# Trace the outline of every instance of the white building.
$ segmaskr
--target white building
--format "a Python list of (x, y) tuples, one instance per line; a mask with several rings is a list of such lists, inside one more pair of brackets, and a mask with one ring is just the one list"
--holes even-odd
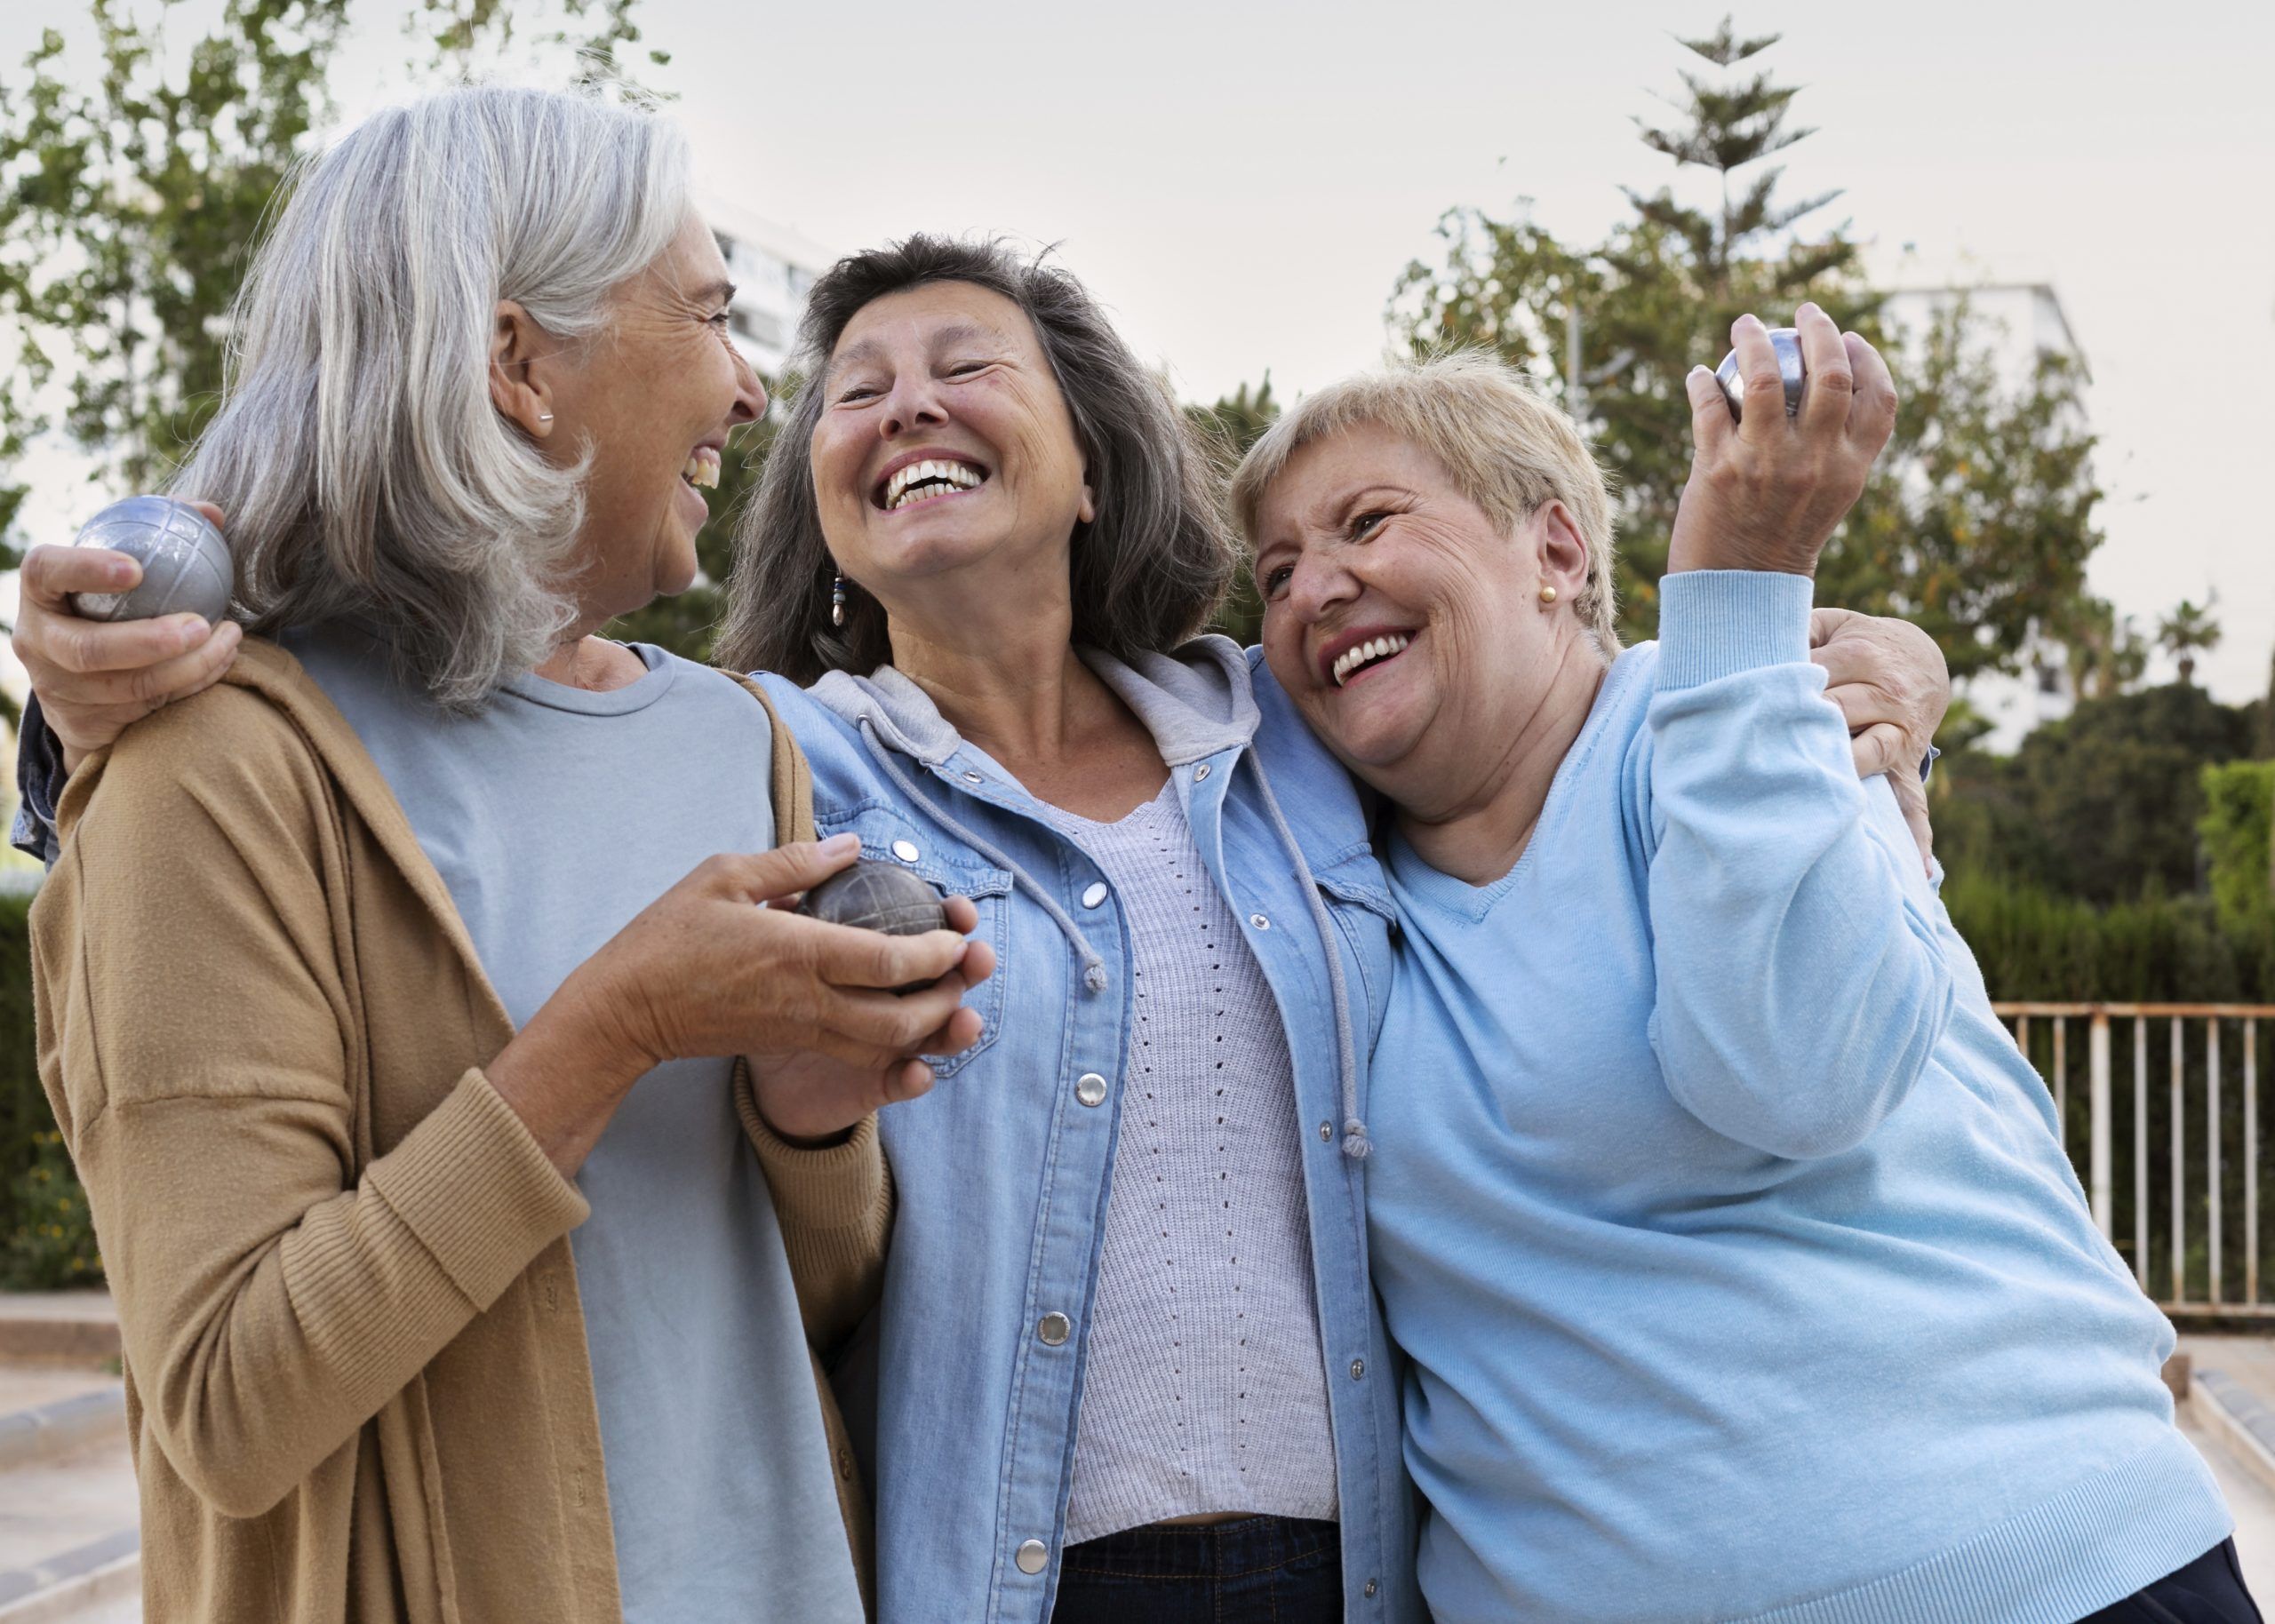
[(703, 210), (717, 237), (737, 291), (729, 318), (738, 349), (770, 380), (779, 378), (812, 282), (837, 257), (794, 231), (728, 203), (706, 200)]
[[(2086, 357), (2050, 281), (2001, 279), (1977, 264), (1929, 266), (1908, 248), (1897, 256), (1868, 256), (1868, 268), (1875, 285), (1890, 291), (1881, 312), (1888, 337), (1898, 346), (1922, 339), (1936, 321), (1965, 302), (1974, 342), (1989, 349), (2003, 391), (2018, 395), (2030, 388), (2042, 356), (2072, 359), (2090, 383)], [(1981, 677), (1968, 684), (1965, 697), (1994, 726), (1985, 743), (1993, 750), (2012, 751), (2033, 727), (2069, 715), (2074, 705), (2064, 649), (2050, 646), (2032, 650), (2023, 675)]]

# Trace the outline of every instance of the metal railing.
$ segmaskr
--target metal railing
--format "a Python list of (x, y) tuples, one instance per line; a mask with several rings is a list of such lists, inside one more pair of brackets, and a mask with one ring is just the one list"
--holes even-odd
[[(2261, 1022), (2275, 1020), (2275, 1005), (2002, 1002), (1994, 1007), (2052, 1094), (2064, 1142), (2089, 1198), (2094, 1220), (2128, 1260), (2143, 1291), (2169, 1312), (2207, 1316), (2275, 1318), (2275, 1302), (2262, 1300), (2262, 1241), (2275, 1243), (2262, 1211), (2259, 1045)], [(2129, 1049), (2129, 1065), (2116, 1062), (2112, 1048)], [(2084, 1038), (2082, 1064), (2072, 1031)]]

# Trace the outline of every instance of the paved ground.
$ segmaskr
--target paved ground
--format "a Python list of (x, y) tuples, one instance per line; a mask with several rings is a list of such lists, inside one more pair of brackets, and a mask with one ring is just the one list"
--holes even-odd
[[(0, 1572), (31, 1566), (134, 1524), (136, 1495), (124, 1442), (111, 1439), (52, 1460), (33, 1461), (0, 1473)], [(2263, 1601), (2275, 1601), (2275, 1486), (2247, 1466), (2213, 1428), (2183, 1413), (2183, 1429), (2210, 1465), (2238, 1520), (2237, 1545), (2247, 1581)], [(2183, 1341), (2197, 1368), (2222, 1370), (2275, 1406), (2275, 1337), (2191, 1336)], [(76, 1397), (116, 1381), (100, 1371), (0, 1367), (0, 1416)], [(95, 1600), (77, 1611), (51, 1615), (55, 1624), (140, 1624), (140, 1604), (132, 1595)]]

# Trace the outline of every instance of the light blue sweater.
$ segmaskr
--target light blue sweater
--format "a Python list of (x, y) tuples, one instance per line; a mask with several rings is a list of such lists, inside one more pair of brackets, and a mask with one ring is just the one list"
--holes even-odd
[(1630, 650), (1612, 667), (1517, 867), (1482, 888), (1440, 874), (1400, 845), (1390, 867), (1406, 930), (1377, 1056), (1369, 1204), (1375, 1275), (1393, 1333), (1409, 1357), (1407, 1460), (1430, 1509), (1420, 1548), (1424, 1593), (1439, 1623), (1659, 1624), (1773, 1619), (1783, 1624), (2070, 1624), (2210, 1549), (2232, 1526), (2212, 1478), (2176, 1429), (2159, 1372), (2172, 1335), (2096, 1230), (2055, 1135), (2047, 1092), (1993, 1015), (1975, 963), (1931, 889), (1885, 784), (1856, 781), (1844, 728), (1806, 653), (1810, 583), (1799, 577), (1701, 572), (1665, 580), (1660, 644)]

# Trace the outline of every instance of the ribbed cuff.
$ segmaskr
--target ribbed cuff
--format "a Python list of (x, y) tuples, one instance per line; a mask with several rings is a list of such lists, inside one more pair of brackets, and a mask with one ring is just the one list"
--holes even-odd
[(1662, 579), (1656, 685), (1661, 691), (1695, 687), (1738, 673), (1770, 665), (1807, 662), (1814, 584), (1808, 577), (1773, 572), (1699, 570), (1670, 574)]
[(862, 1119), (842, 1142), (818, 1148), (794, 1147), (777, 1135), (755, 1110), (745, 1112), (745, 1126), (773, 1196), (778, 1219), (784, 1227), (818, 1230), (852, 1229), (872, 1223), (887, 1190), (886, 1169), (874, 1113)]
[(468, 1300), (485, 1311), (546, 1246), (580, 1223), (590, 1210), (577, 1189), (555, 1168), (524, 1124), (477, 1070), (469, 1070), (443, 1103), (366, 1172), (365, 1182), (411, 1231)]

